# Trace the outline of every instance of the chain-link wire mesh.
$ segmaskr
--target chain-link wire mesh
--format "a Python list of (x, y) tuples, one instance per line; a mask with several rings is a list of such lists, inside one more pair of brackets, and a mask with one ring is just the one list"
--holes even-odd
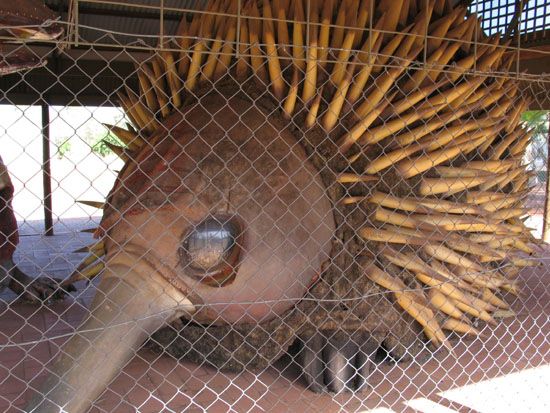
[[(550, 407), (547, 240), (549, 77), (521, 71), (526, 60), (532, 66), (549, 58), (535, 33), (548, 21), (548, 6), (527, 3), (525, 11), (502, 5), (502, 21), (488, 26), (473, 12), (486, 10), (478, 0), (470, 9), (462, 2), (432, 0), (372, 1), (248, 1), (170, 2), (128, 2), (96, 1), (47, 2), (55, 10), (65, 10), (62, 20), (47, 12), (6, 9), (1, 25), (0, 188), (0, 278), (4, 289), (0, 306), (0, 406), (4, 411), (137, 412), (228, 411), (546, 411)], [(92, 19), (86, 7), (118, 15), (120, 19)]]

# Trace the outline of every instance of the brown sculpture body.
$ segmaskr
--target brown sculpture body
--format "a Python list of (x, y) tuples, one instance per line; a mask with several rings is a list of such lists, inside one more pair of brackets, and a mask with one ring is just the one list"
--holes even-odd
[[(163, 50), (138, 69), (140, 89), (119, 94), (121, 103), (138, 132), (112, 127), (127, 147), (113, 147), (127, 162), (108, 198), (94, 254), (106, 256), (91, 315), (66, 346), (41, 394), (32, 404), (36, 411), (85, 411), (149, 335), (173, 320), (185, 320), (178, 338), (168, 329), (154, 336), (170, 352), (231, 369), (262, 368), (280, 356), (297, 337), (303, 341), (304, 374), (313, 391), (361, 390), (370, 371), (372, 355), (381, 344), (397, 357), (413, 355), (424, 345), (424, 336), (435, 345), (450, 346), (442, 329), (477, 335), (469, 315), (494, 324), (490, 313), (506, 305), (497, 295), (499, 291), (518, 292), (513, 277), (519, 267), (531, 264), (520, 253), (531, 253), (531, 236), (522, 221), (521, 195), (527, 187), (527, 175), (520, 159), (530, 134), (517, 125), (524, 104), (513, 79), (486, 77), (483, 72), (507, 69), (513, 59), (502, 59), (505, 49), (497, 48), (498, 37), (473, 39), (478, 19), (444, 1), (399, 2), (366, 0), (339, 4), (313, 1), (307, 9), (304, 2), (244, 2), (238, 22), (235, 2), (213, 1), (207, 9), (236, 17), (199, 15), (178, 29), (180, 52)], [(88, 259), (79, 276), (92, 277), (102, 265)], [(447, 72), (418, 65), (424, 50), (433, 67), (453, 65)], [(237, 57), (233, 45), (239, 27), (242, 46)], [(479, 42), (474, 53), (469, 41)]]

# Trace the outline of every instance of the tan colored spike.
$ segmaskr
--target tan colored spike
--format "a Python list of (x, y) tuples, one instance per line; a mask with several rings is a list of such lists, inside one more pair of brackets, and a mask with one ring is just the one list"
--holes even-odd
[(427, 223), (417, 220), (414, 215), (408, 215), (404, 214), (384, 208), (379, 206), (375, 209), (374, 219), (380, 222), (387, 224), (391, 224), (397, 226), (401, 226), (407, 228), (423, 230), (430, 231), (436, 233), (438, 231), (437, 227), (429, 223)]
[(130, 88), (126, 86), (125, 88), (126, 92), (126, 97), (129, 101), (130, 105), (133, 109), (136, 117), (141, 120), (142, 128), (149, 132), (153, 132), (160, 124), (153, 115), (143, 103), (139, 100), (139, 96), (136, 95)]
[[(356, 29), (351, 29), (351, 27), (355, 27), (357, 14), (353, 13), (350, 17), (347, 18), (346, 26), (350, 28), (346, 32), (341, 46), (339, 46), (336, 60), (333, 66), (332, 72), (330, 76), (330, 81), (334, 86), (339, 86), (345, 78), (350, 72), (347, 68), (349, 64), (348, 61), (351, 54), (356, 33)], [(350, 80), (353, 75), (353, 71), (351, 71)]]
[(460, 145), (454, 145), (436, 151), (423, 154), (417, 157), (403, 160), (397, 165), (397, 169), (400, 175), (404, 178), (410, 178), (419, 174), (433, 167), (449, 160), (455, 157), (463, 151)]
[(104, 202), (97, 201), (83, 200), (76, 200), (76, 202), (77, 202), (84, 205), (90, 206), (94, 208), (103, 209), (104, 205)]
[(441, 261), (446, 262), (450, 264), (456, 265), (474, 271), (478, 271), (480, 272), (484, 270), (480, 265), (472, 261), (463, 255), (461, 255), (450, 249), (440, 244), (428, 244), (423, 247), (424, 251), (429, 255)]
[(140, 149), (145, 143), (145, 142), (138, 134), (114, 125), (102, 124), (107, 128), (132, 151), (136, 151)]
[(349, 94), (349, 99), (350, 103), (354, 103), (361, 97), (364, 92), (365, 86), (371, 74), (376, 55), (382, 43), (383, 37), (378, 31), (372, 31), (369, 35), (362, 50), (357, 55), (354, 60), (354, 64), (356, 64), (358, 68), (358, 72), (354, 77), (352, 85)]
[[(176, 108), (180, 107), (182, 103), (181, 97), (180, 95), (182, 87), (182, 82), (179, 76), (173, 54), (169, 51), (164, 50), (160, 52), (164, 63), (165, 69), (165, 73), (168, 83), (169, 89), (171, 93), (171, 101), (172, 105)], [(163, 46), (168, 48), (168, 45)]]
[(342, 154), (346, 154), (349, 149), (361, 138), (363, 134), (378, 117), (387, 106), (395, 94), (392, 94), (389, 99), (384, 101), (380, 102), (378, 106), (354, 126), (350, 131), (340, 138), (337, 144), (339, 148), (339, 152)]
[(264, 19), (263, 26), (263, 41), (265, 44), (270, 82), (272, 87), (273, 93), (277, 100), (281, 101), (285, 92), (285, 85), (277, 50), (273, 20), (271, 13), (271, 8), (269, 0), (264, 0), (263, 15)]
[[(458, 111), (441, 115), (436, 117), (428, 122), (417, 127), (407, 132), (398, 135), (395, 139), (397, 145), (401, 146), (405, 146), (420, 139), (430, 133), (440, 128), (445, 125), (448, 125), (471, 110), (467, 108), (463, 108)], [(452, 137), (460, 135), (458, 132), (465, 132), (473, 130), (484, 124), (484, 120), (475, 120), (467, 121), (466, 123), (462, 122), (452, 126), (446, 126), (437, 134), (443, 134)]]
[(452, 266), (455, 273), (462, 279), (468, 282), (477, 287), (485, 288), (489, 288), (494, 290), (498, 289), (502, 285), (502, 281), (497, 281), (488, 275), (474, 271), (469, 270), (461, 266)]
[[(407, 56), (399, 56), (396, 52), (399, 46), (402, 42), (406, 35), (404, 31), (403, 33), (399, 33), (392, 36), (389, 41), (380, 52), (377, 56), (372, 71), (373, 74), (377, 74), (386, 69), (386, 65), (390, 60), (394, 56), (404, 58)], [(405, 29), (407, 32), (411, 29), (412, 25)]]
[(150, 80), (154, 90), (157, 102), (155, 106), (159, 109), (163, 118), (168, 116), (170, 112), (168, 101), (168, 95), (166, 94), (164, 82), (162, 74), (162, 70), (160, 65), (156, 58), (153, 58), (149, 60), (151, 67), (146, 63), (141, 66), (145, 76)]
[(457, 320), (454, 318), (447, 318), (443, 323), (441, 328), (463, 334), (475, 335), (476, 336), (481, 335), (480, 331), (464, 321)]
[(368, 164), (365, 169), (365, 173), (370, 174), (375, 174), (395, 164), (399, 161), (408, 157), (423, 149), (426, 146), (417, 144), (416, 145), (412, 145), (402, 148), (397, 149), (386, 154), (381, 155)]
[(248, 20), (248, 30), (250, 45), (250, 59), (253, 73), (259, 80), (265, 84), (268, 84), (268, 79), (264, 64), (264, 57), (260, 47), (261, 42), (260, 35), (262, 32), (262, 20), (259, 19), (260, 15), (255, 2), (250, 2), (250, 8), (249, 13), (252, 18)]
[(149, 109), (152, 113), (156, 113), (159, 108), (157, 99), (155, 93), (153, 84), (150, 81), (148, 77), (142, 69), (138, 67), (137, 73), (140, 87), (141, 95), (145, 97), (146, 103)]
[(60, 283), (60, 287), (66, 286), (79, 281), (85, 280), (89, 281), (91, 280), (101, 273), (105, 266), (104, 262), (98, 262), (80, 271), (76, 271), (70, 276), (65, 280)]
[(406, 96), (398, 102), (392, 104), (380, 117), (387, 119), (391, 116), (399, 115), (412, 107), (425, 98), (430, 95), (435, 91), (440, 89), (447, 83), (446, 79), (437, 83), (427, 85), (417, 90)]
[(385, 138), (401, 130), (406, 130), (408, 126), (419, 120), (432, 115), (433, 113), (438, 111), (443, 106), (439, 106), (434, 108), (426, 108), (422, 111), (418, 111), (414, 110), (400, 116), (390, 121), (388, 121), (377, 127), (367, 131), (360, 138), (358, 143), (362, 145), (371, 145), (379, 142)]
[(450, 28), (452, 24), (457, 18), (463, 9), (460, 7), (458, 7), (450, 13), (445, 15), (438, 20), (431, 24), (429, 30), (429, 36), (430, 36), (427, 40), (427, 49), (428, 53), (431, 53), (441, 45), (443, 41), (442, 39), (446, 37), (447, 33)]
[[(383, 28), (384, 31), (391, 32), (396, 32), (397, 27), (403, 6), (404, 0), (381, 0), (378, 6), (378, 10), (381, 14), (386, 13), (385, 22)], [(385, 34), (385, 37), (388, 37), (394, 34)]]
[(510, 307), (509, 305), (497, 296), (488, 288), (484, 288), (482, 291), (482, 296), (481, 298), (485, 301), (495, 306), (504, 309), (509, 309)]
[(125, 163), (130, 159), (130, 154), (126, 153), (125, 148), (114, 144), (104, 139), (104, 140), (100, 141), (105, 145), (115, 154)]
[[(483, 204), (488, 202), (492, 202), (501, 200), (507, 196), (507, 194), (500, 192), (476, 191), (469, 191), (466, 195), (466, 202), (474, 204)], [(491, 211), (490, 209), (487, 210)]]
[(402, 87), (402, 89), (405, 94), (409, 94), (421, 87), (428, 74), (428, 67), (432, 67), (437, 65), (437, 63), (443, 54), (447, 44), (446, 43), (439, 48), (430, 55), (428, 57), (426, 60), (426, 64), (424, 64), (419, 68), (416, 69)]
[(388, 194), (378, 191), (376, 191), (367, 198), (368, 202), (372, 203), (388, 208), (393, 209), (397, 209), (412, 212), (420, 210), (426, 212), (430, 211), (427, 209), (422, 209), (417, 200), (409, 198), (401, 198)]
[(480, 257), (489, 257), (493, 260), (501, 260), (505, 258), (505, 254), (503, 254), (494, 249), (488, 247), (482, 244), (479, 244), (471, 240), (467, 237), (463, 236), (464, 237), (450, 237), (445, 240), (446, 244), (451, 248), (456, 251), (471, 254)]
[(450, 195), (479, 185), (491, 178), (484, 176), (482, 177), (460, 178), (422, 178), (420, 182), (420, 189), (419, 191), (420, 195), (426, 196), (439, 194)]
[[(239, 56), (237, 61), (236, 72), (237, 79), (242, 80), (247, 79), (251, 64), (250, 61), (250, 57), (251, 51), (248, 45), (253, 43), (249, 40), (248, 24), (244, 17), (241, 17), (240, 32), (239, 42), (238, 46)], [(243, 9), (243, 14), (245, 13), (246, 5)]]
[[(318, 49), (319, 65), (323, 69), (328, 63), (328, 59), (330, 40), (330, 26), (332, 22), (333, 11), (334, 5), (333, 0), (324, 1), (321, 18), (321, 25), (319, 31)], [(301, 3), (300, 1), (295, 3)]]
[(511, 218), (519, 217), (526, 214), (526, 212), (524, 208), (507, 208), (505, 209), (500, 209), (496, 211), (490, 215), (490, 218), (498, 221), (502, 221), (507, 220)]
[(369, 19), (373, 12), (373, 0), (362, 0), (358, 10), (357, 25), (358, 29), (356, 30), (356, 34), (354, 43), (353, 48), (358, 50), (362, 38), (364, 33), (364, 29), (368, 28), (370, 24)]
[(368, 175), (359, 175), (352, 173), (341, 173), (336, 177), (337, 182), (344, 183), (372, 182), (380, 180), (379, 179), (379, 178)]
[[(302, 3), (301, 1), (294, 1), (294, 13), (293, 36), (293, 42), (292, 46), (293, 50), (293, 63), (301, 72), (305, 71), (306, 65), (306, 57), (304, 43), (304, 13)], [(323, 29), (321, 27), (321, 32)]]
[(448, 342), (445, 335), (442, 330), (433, 313), (430, 309), (416, 302), (414, 298), (412, 298), (410, 292), (394, 292), (397, 303), (408, 313), (423, 326), (425, 333), (436, 346), (442, 345), (452, 351), (452, 347)]
[(407, 289), (406, 285), (402, 281), (396, 277), (390, 275), (386, 272), (382, 270), (374, 264), (369, 264), (364, 268), (364, 272), (367, 277), (372, 281), (391, 291), (403, 291)]
[(495, 321), (486, 310), (477, 307), (472, 301), (473, 297), (460, 290), (460, 289), (450, 283), (442, 283), (433, 277), (427, 275), (419, 272), (415, 274), (418, 279), (425, 284), (430, 286), (447, 296), (452, 303), (461, 310), (492, 324), (496, 325)]
[[(310, 42), (307, 52), (306, 66), (306, 70), (302, 94), (302, 99), (304, 103), (308, 103), (315, 95), (317, 88), (318, 57), (319, 48), (317, 43), (318, 31), (318, 25), (317, 27), (318, 19), (317, 10), (311, 10), (310, 23), (310, 32), (309, 36)], [(313, 6), (312, 9), (316, 9)]]
[(359, 119), (364, 118), (371, 112), (373, 111), (389, 90), (394, 84), (396, 80), (410, 64), (412, 62), (411, 58), (403, 61), (395, 61), (391, 63), (396, 67), (390, 67), (387, 71), (376, 78), (368, 96), (365, 97), (364, 101), (356, 110), (356, 114)]
[(350, 84), (351, 83), (354, 70), (354, 66), (350, 65), (347, 70), (347, 74), (341, 81), (335, 91), (332, 99), (328, 106), (327, 110), (323, 119), (322, 125), (326, 131), (331, 131), (337, 124), (340, 120), (341, 111), (344, 105)]
[(286, 118), (289, 119), (291, 118), (294, 112), (295, 107), (298, 94), (299, 82), (299, 69), (295, 67), (293, 73), (291, 86), (288, 93), (283, 105), (283, 113)]
[[(517, 195), (502, 194), (505, 196), (498, 198), (481, 203), (480, 206), (487, 211), (494, 212), (504, 208), (506, 208), (516, 203), (526, 195), (522, 193)], [(502, 195), (499, 193), (495, 193), (495, 195)]]
[(481, 209), (474, 205), (467, 203), (463, 203), (448, 201), (441, 199), (437, 199), (421, 198), (419, 201), (420, 204), (434, 211), (441, 212), (447, 214), (474, 214), (478, 215), (482, 214)]
[(337, 50), (341, 48), (344, 38), (344, 32), (346, 25), (346, 7), (350, 0), (344, 0), (339, 3), (338, 11), (330, 39), (330, 49)]
[(134, 112), (134, 111), (129, 101), (123, 93), (119, 92), (116, 93), (118, 101), (121, 106), (122, 107), (125, 114), (129, 119), (131, 123), (131, 124), (140, 129), (141, 129), (141, 121)]
[[(227, 73), (230, 67), (232, 59), (235, 53), (235, 48), (234, 43), (236, 39), (237, 31), (237, 19), (233, 17), (230, 17), (227, 22), (223, 36), (224, 42), (221, 52), (218, 59), (214, 73), (214, 80), (218, 79)], [(228, 13), (233, 14), (237, 14), (237, 7), (238, 3), (231, 2), (232, 6), (229, 8)], [(240, 42), (244, 41), (241, 37)]]
[(182, 18), (180, 25), (177, 31), (178, 35), (178, 39), (177, 40), (180, 51), (181, 49), (178, 65), (178, 73), (183, 78), (187, 74), (191, 60), (190, 53), (190, 49), (192, 45), (193, 38), (198, 35), (200, 27), (200, 16), (195, 15), (189, 26), (187, 24), (186, 19)]
[[(272, 15), (276, 18), (277, 24), (277, 44), (280, 56), (289, 57), (291, 56), (290, 49), (291, 48), (290, 37), (287, 22), (287, 14), (286, 7), (278, 0), (273, 0), (273, 11)], [(281, 2), (285, 4), (285, 1)]]
[(306, 118), (306, 127), (310, 128), (314, 125), (315, 125), (322, 98), (323, 85), (321, 87), (309, 106), (308, 111)]
[(492, 325), (498, 325), (495, 319), (491, 317), (491, 315), (486, 311), (478, 308), (470, 304), (451, 298), (456, 306), (461, 310)]
[(435, 289), (430, 289), (428, 292), (429, 301), (432, 306), (436, 309), (441, 311), (451, 316), (459, 319), (463, 317), (463, 313), (443, 294)]
[(397, 232), (387, 230), (379, 228), (366, 227), (359, 230), (359, 235), (363, 238), (367, 240), (380, 242), (387, 243), (391, 243), (409, 245), (416, 245), (421, 246), (425, 244), (427, 238), (413, 236)]

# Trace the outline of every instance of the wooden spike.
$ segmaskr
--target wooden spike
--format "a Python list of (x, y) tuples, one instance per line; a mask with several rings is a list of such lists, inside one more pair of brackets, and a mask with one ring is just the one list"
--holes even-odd
[(444, 329), (453, 331), (459, 333), (473, 335), (477, 336), (482, 334), (478, 330), (469, 324), (464, 321), (460, 321), (453, 318), (448, 318), (443, 322), (442, 327)]
[(288, 93), (283, 105), (283, 113), (286, 118), (289, 119), (291, 118), (294, 112), (295, 107), (298, 94), (299, 82), (299, 68), (295, 67), (294, 69), (291, 86)]
[(428, 307), (418, 304), (408, 291), (403, 292), (394, 292), (397, 303), (424, 327), (424, 331), (428, 337), (436, 346), (443, 345), (451, 351), (451, 347), (433, 313)]
[(421, 180), (419, 193), (424, 196), (440, 194), (449, 195), (477, 186), (485, 182), (490, 178), (484, 176), (482, 177), (460, 178), (422, 178)]
[(264, 19), (263, 26), (263, 40), (265, 43), (270, 80), (272, 87), (273, 93), (277, 100), (281, 101), (285, 92), (285, 85), (277, 50), (273, 20), (271, 13), (271, 8), (269, 0), (264, 0), (263, 15)]
[[(334, 7), (334, 0), (326, 0), (323, 5), (321, 19), (321, 24), (319, 32), (319, 37), (318, 44), (319, 50), (318, 49), (319, 66), (324, 69), (328, 63), (328, 59), (330, 39), (330, 27), (332, 20), (333, 11)], [(302, 2), (296, 1), (297, 4)]]
[(342, 109), (345, 102), (347, 93), (352, 80), (354, 69), (352, 64), (347, 70), (346, 76), (342, 79), (338, 87), (335, 91), (332, 99), (328, 106), (327, 110), (323, 119), (323, 126), (326, 131), (331, 131), (336, 125), (339, 122)]
[(364, 268), (364, 272), (367, 277), (372, 281), (391, 291), (403, 291), (407, 289), (406, 285), (399, 279), (390, 275), (386, 272), (382, 270), (377, 266), (373, 264), (369, 264)]
[(468, 269), (468, 270), (482, 272), (483, 268), (478, 264), (472, 261), (465, 256), (457, 253), (441, 244), (428, 244), (423, 247), (423, 249), (428, 255), (441, 261)]
[[(249, 25), (245, 19), (245, 17), (241, 17), (240, 33), (239, 44), (238, 43), (239, 57), (237, 62), (236, 73), (237, 79), (242, 80), (247, 79), (250, 68), (250, 56), (251, 52), (248, 45), (250, 43), (248, 29)], [(244, 14), (246, 10), (246, 5), (241, 12)]]
[(150, 81), (148, 77), (142, 69), (138, 67), (137, 73), (140, 87), (141, 95), (145, 97), (146, 103), (149, 109), (152, 113), (156, 113), (159, 108), (158, 105), (158, 101), (156, 97), (153, 84)]
[(319, 90), (317, 94), (311, 102), (309, 106), (308, 112), (306, 118), (306, 126), (309, 128), (313, 127), (316, 121), (322, 98), (323, 85)]
[(341, 137), (337, 143), (340, 153), (345, 155), (347, 152), (353, 145), (356, 142), (361, 138), (363, 134), (369, 127), (379, 116), (382, 112), (387, 106), (395, 94), (392, 94), (388, 100), (380, 102), (378, 106), (366, 116), (351, 129), (348, 133)]
[(293, 26), (293, 43), (292, 47), (293, 53), (293, 62), (296, 67), (302, 72), (306, 69), (306, 59), (304, 43), (304, 15), (303, 6), (301, 1), (294, 1), (294, 14), (295, 18)]
[(132, 151), (138, 150), (145, 145), (145, 141), (135, 132), (130, 131), (114, 125), (102, 124), (107, 128)]
[(76, 271), (72, 274), (65, 280), (60, 283), (61, 287), (66, 286), (82, 280), (90, 281), (91, 280), (101, 273), (105, 266), (105, 264), (100, 261), (80, 271)]
[(403, 61), (393, 61), (392, 64), (396, 66), (388, 69), (388, 71), (378, 76), (374, 83), (373, 87), (367, 97), (365, 97), (364, 101), (356, 110), (357, 117), (361, 119), (366, 117), (370, 112), (374, 110), (387, 93), (391, 87), (393, 87), (396, 80), (411, 63), (413, 59), (407, 59)]
[(76, 200), (76, 202), (77, 202), (84, 205), (90, 206), (94, 208), (103, 209), (104, 205), (104, 202), (97, 201), (83, 200)]
[(101, 142), (105, 145), (114, 153), (125, 163), (131, 158), (129, 154), (126, 153), (125, 148), (122, 147), (111, 143), (104, 139)]
[(260, 15), (255, 2), (250, 2), (250, 14), (253, 18), (248, 20), (248, 29), (250, 44), (250, 58), (253, 72), (257, 79), (259, 79), (263, 84), (268, 84), (268, 80), (264, 65), (264, 57), (260, 47), (260, 34), (262, 31), (262, 20), (259, 20)]
[(164, 77), (165, 72), (163, 68), (164, 64), (162, 63), (162, 59), (157, 55), (150, 59), (152, 70), (148, 70), (148, 66), (144, 66), (144, 70), (147, 74), (151, 76), (152, 82), (154, 86), (155, 90), (157, 96), (158, 104), (161, 110), (162, 117), (166, 117), (170, 114), (169, 97), (169, 93), (167, 93), (167, 89)]
[(179, 108), (182, 104), (182, 100), (180, 95), (182, 88), (182, 81), (179, 76), (173, 54), (169, 51), (163, 51), (161, 55), (162, 55), (165, 66), (166, 76), (171, 94), (171, 103), (175, 108)]
[(302, 101), (307, 104), (315, 95), (317, 88), (318, 57), (318, 25), (317, 27), (318, 20), (317, 11), (312, 7), (310, 19), (310, 32), (309, 36), (310, 42), (307, 52), (306, 66), (306, 70), (302, 94)]
[(342, 173), (337, 176), (336, 181), (340, 183), (349, 183), (368, 182), (372, 182), (377, 181), (380, 179), (379, 178), (368, 175), (359, 175), (352, 173)]
[(383, 37), (378, 31), (375, 31), (369, 35), (361, 51), (359, 52), (354, 60), (354, 64), (358, 66), (358, 72), (354, 77), (350, 92), (349, 93), (349, 99), (350, 103), (354, 103), (363, 95), (366, 84), (371, 74), (375, 60), (375, 56), (381, 46)]
[(430, 289), (428, 293), (429, 301), (432, 306), (436, 309), (441, 311), (451, 316), (459, 319), (463, 317), (463, 313), (443, 294), (435, 289)]
[[(404, 0), (381, 0), (378, 7), (378, 11), (382, 14), (386, 14), (383, 30), (390, 32), (395, 32), (397, 28), (403, 6)], [(393, 34), (385, 34), (385, 38), (390, 36)]]

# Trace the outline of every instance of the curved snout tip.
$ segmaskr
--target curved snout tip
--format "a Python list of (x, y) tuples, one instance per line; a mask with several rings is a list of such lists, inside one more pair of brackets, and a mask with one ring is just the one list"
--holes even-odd
[(187, 297), (158, 274), (145, 272), (146, 267), (138, 265), (131, 269), (127, 265), (115, 264), (108, 264), (91, 306), (90, 314), (71, 338), (61, 349), (60, 355), (51, 368), (51, 372), (38, 396), (31, 401), (26, 410), (30, 412), (85, 412), (136, 353), (143, 343), (153, 332), (177, 317), (195, 312), (195, 307)]

